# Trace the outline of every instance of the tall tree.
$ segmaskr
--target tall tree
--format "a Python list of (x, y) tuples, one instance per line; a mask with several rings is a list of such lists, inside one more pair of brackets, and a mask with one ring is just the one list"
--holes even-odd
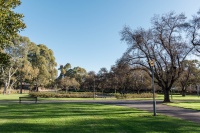
[(83, 89), (87, 91), (93, 91), (94, 90), (95, 80), (96, 75), (94, 71), (89, 71), (91, 72), (87, 72), (89, 73), (85, 76), (84, 81), (82, 84)]
[[(122, 62), (128, 62), (131, 66), (136, 66), (138, 65), (144, 67), (151, 77), (152, 75), (151, 71), (153, 70), (155, 75), (155, 81), (162, 89), (164, 93), (164, 102), (170, 102), (169, 92), (171, 88), (175, 81), (177, 81), (183, 71), (182, 63), (188, 55), (193, 49), (190, 45), (185, 42), (189, 42), (185, 38), (182, 28), (185, 23), (186, 17), (182, 14), (176, 14), (173, 12), (168, 13), (162, 16), (155, 16), (152, 20), (152, 28), (148, 30), (143, 30), (145, 29), (140, 28), (134, 31), (133, 31), (128, 27), (124, 27), (121, 33), (122, 37), (122, 40), (126, 41), (129, 45), (128, 51), (126, 51), (121, 59)], [(151, 67), (150, 61), (155, 60), (155, 65)]]
[(198, 60), (186, 60), (183, 62), (184, 66), (184, 71), (181, 75), (178, 81), (177, 81), (180, 85), (181, 86), (182, 96), (185, 96), (186, 95), (187, 87), (192, 84), (195, 85), (200, 85), (198, 84), (199, 80), (199, 65), (200, 65)]
[(57, 66), (57, 63), (55, 62), (55, 58), (52, 50), (50, 49), (48, 49), (48, 47), (42, 44), (40, 44), (39, 46), (38, 44), (39, 51), (38, 56), (36, 53), (36, 57), (37, 61), (36, 59), (37, 65), (36, 64), (37, 68), (38, 66), (39, 72), (37, 79), (37, 82), (42, 85), (46, 85), (50, 83), (52, 81), (50, 80), (55, 80), (57, 76), (57, 71), (55, 67)]
[(97, 76), (98, 77), (100, 90), (101, 90), (103, 95), (104, 91), (108, 86), (108, 79), (109, 81), (108, 76), (108, 70), (105, 68), (101, 68), (98, 73)]
[(24, 29), (26, 26), (23, 22), (22, 17), (23, 19), (23, 14), (16, 13), (12, 10), (14, 9), (21, 4), (20, 0), (0, 0), (0, 35), (0, 55), (1, 61), (0, 59), (0, 64), (7, 64), (9, 63), (9, 59), (10, 57), (6, 54), (3, 51), (5, 47), (10, 45), (12, 44), (12, 40), (16, 37), (18, 32)]
[(189, 38), (191, 43), (192, 43), (193, 46), (195, 46), (197, 52), (200, 53), (200, 9), (197, 13), (197, 15), (193, 15), (192, 19), (187, 23), (185, 25), (188, 35)]

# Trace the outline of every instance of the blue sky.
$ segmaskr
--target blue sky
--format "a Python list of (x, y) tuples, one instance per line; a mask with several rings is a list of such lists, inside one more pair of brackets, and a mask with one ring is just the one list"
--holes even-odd
[(106, 67), (109, 71), (111, 66), (115, 64), (116, 60), (120, 58), (125, 51), (127, 47), (125, 43), (120, 41), (120, 32), (126, 24), (135, 30), (138, 27), (149, 28), (151, 25), (151, 19), (156, 13), (161, 15), (173, 11), (177, 13), (185, 13), (186, 16), (191, 17), (191, 15), (196, 13), (200, 8), (200, 0), (22, 0), (22, 4), (14, 11), (25, 14), (24, 21), (28, 27), (24, 31), (20, 32), (21, 35), (29, 37), (31, 41), (37, 44), (44, 44), (49, 48), (53, 50), (57, 63), (64, 65), (69, 62), (74, 67), (79, 66), (84, 68), (88, 71), (93, 71), (97, 72), (101, 69), (99, 68)]

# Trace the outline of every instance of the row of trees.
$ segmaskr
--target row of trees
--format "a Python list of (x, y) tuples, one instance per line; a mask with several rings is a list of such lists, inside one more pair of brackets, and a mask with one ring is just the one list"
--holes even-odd
[[(150, 76), (147, 72), (144, 67), (133, 67), (127, 64), (117, 64), (113, 66), (109, 72), (106, 68), (101, 68), (98, 73), (93, 72), (95, 71), (86, 72), (85, 69), (78, 67), (71, 69), (71, 65), (68, 63), (64, 66), (60, 66), (59, 70), (61, 71), (60, 75), (57, 80), (58, 87), (63, 89), (67, 91), (70, 89), (74, 90), (87, 91), (91, 92), (96, 91), (102, 92), (102, 93), (106, 92), (115, 93), (135, 93), (148, 92), (152, 92), (152, 88), (151, 84), (152, 80)], [(198, 76), (200, 72), (199, 65), (200, 67), (200, 62), (196, 60), (185, 60), (184, 63), (184, 68), (183, 72), (177, 81), (173, 84), (172, 88), (176, 88), (176, 91), (181, 92), (184, 97), (185, 95), (187, 90), (192, 84), (192, 86), (196, 86), (200, 84), (199, 76)], [(157, 92), (161, 92), (163, 91), (161, 87), (157, 84), (156, 85), (156, 90)], [(77, 72), (78, 68), (80, 72)], [(80, 71), (83, 70), (82, 72)]]
[[(188, 85), (192, 83), (198, 86), (199, 82), (199, 62), (196, 60), (188, 60), (190, 55), (195, 54), (196, 56), (200, 52), (199, 48), (200, 44), (200, 11), (190, 20), (188, 22), (184, 14), (177, 14), (173, 12), (169, 13), (161, 16), (154, 16), (152, 19), (152, 28), (147, 30), (140, 28), (133, 30), (129, 27), (125, 26), (123, 30), (121, 31), (122, 41), (125, 41), (129, 46), (127, 50), (122, 57), (113, 68), (109, 72), (103, 67), (96, 76), (94, 72), (89, 72), (84, 80), (85, 82), (81, 85), (86, 89), (91, 90), (93, 86), (102, 90), (102, 93), (106, 89), (110, 88), (114, 88), (118, 89), (122, 92), (131, 88), (138, 90), (142, 88), (150, 88), (150, 84), (152, 75), (152, 71), (154, 71), (155, 81), (156, 85), (163, 91), (164, 95), (164, 102), (170, 102), (169, 93), (173, 86), (179, 86), (182, 90), (183, 97), (185, 95), (186, 89)], [(146, 76), (145, 82), (140, 82), (134, 79), (140, 79), (140, 81), (144, 81), (137, 77), (142, 77)], [(154, 67), (149, 63), (154, 60)]]
[(77, 67), (71, 68), (71, 64), (69, 63), (68, 63), (67, 64), (63, 66), (64, 65), (60, 65), (60, 67), (58, 69), (60, 70), (60, 74), (58, 78), (56, 80), (57, 85), (58, 83), (58, 87), (65, 89), (66, 91), (67, 92), (70, 88), (76, 90), (76, 91), (80, 89), (80, 87), (84, 81), (84, 80), (87, 75), (87, 73), (85, 69), (80, 67)]
[(1, 80), (5, 87), (4, 89), (5, 93), (8, 88), (13, 88), (13, 86), (17, 87), (22, 86), (22, 84), (34, 85), (47, 85), (57, 78), (57, 74), (55, 58), (52, 50), (47, 48), (45, 45), (41, 44), (37, 45), (29, 40), (27, 37), (17, 36), (12, 41), (11, 45), (5, 47), (3, 52), (9, 56), (9, 62), (11, 62), (7, 65), (3, 64), (1, 64)]
[(41, 44), (37, 45), (29, 40), (27, 37), (21, 37), (18, 33), (27, 27), (23, 21), (23, 14), (21, 14), (14, 12), (14, 9), (21, 4), (21, 0), (0, 0), (0, 38), (0, 78), (0, 85), (4, 83), (5, 89), (4, 87), (4, 92), (9, 88), (17, 87), (21, 83), (28, 83), (29, 85), (33, 84), (47, 85), (57, 77), (57, 70), (55, 69), (56, 65), (55, 58), (52, 50), (48, 49), (45, 45)]
[(85, 69), (80, 67), (77, 67), (71, 68), (71, 66), (68, 62), (65, 66), (61, 65), (59, 69), (60, 70), (60, 74), (58, 78), (56, 80), (56, 84), (57, 82), (59, 88), (62, 88), (67, 91), (71, 88), (77, 90), (77, 89), (81, 89), (81, 91), (93, 91), (94, 89), (100, 91), (105, 92), (103, 91), (110, 92), (119, 92), (121, 93), (138, 91), (136, 92), (139, 93), (141, 89), (146, 91), (151, 88), (150, 87), (151, 79), (147, 73), (141, 69), (139, 68), (138, 68), (134, 70), (128, 65), (123, 65), (119, 64), (115, 66), (114, 65), (110, 71), (109, 71), (105, 68), (101, 68), (99, 72), (96, 75), (94, 71), (91, 71), (87, 73)]

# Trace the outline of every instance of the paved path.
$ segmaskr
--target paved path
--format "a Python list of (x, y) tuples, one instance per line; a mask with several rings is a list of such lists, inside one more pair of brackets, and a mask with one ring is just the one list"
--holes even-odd
[[(140, 109), (141, 110), (145, 110), (151, 112), (153, 116), (153, 103), (152, 101), (144, 101), (126, 100), (75, 100), (55, 101), (45, 101), (41, 100), (43, 101), (38, 101), (38, 103), (75, 103), (94, 103), (107, 104), (114, 105), (123, 106)], [(174, 117), (183, 119), (191, 121), (198, 123), (200, 123), (200, 111), (197, 111), (189, 109), (185, 109), (177, 107), (167, 106), (168, 105), (163, 105), (161, 101), (157, 101), (156, 106), (156, 112), (159, 114), (167, 115), (168, 116), (172, 116)], [(0, 103), (6, 103), (10, 102), (11, 103), (15, 103), (19, 101), (0, 101)]]
[[(192, 121), (198, 123), (200, 123), (200, 111), (190, 110), (192, 109), (187, 109), (176, 107), (169, 106), (161, 104), (163, 103), (159, 101), (158, 103), (157, 101), (156, 108), (156, 112), (160, 114), (165, 114), (163, 115), (171, 116), (187, 120)], [(134, 101), (134, 102), (118, 104), (116, 105), (126, 106), (136, 108), (143, 110), (145, 110), (151, 112), (152, 112), (152, 116), (153, 114), (153, 102), (151, 101)]]

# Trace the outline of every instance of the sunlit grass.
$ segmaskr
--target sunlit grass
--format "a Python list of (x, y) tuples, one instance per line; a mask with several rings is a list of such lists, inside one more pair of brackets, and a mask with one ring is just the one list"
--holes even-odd
[(10, 95), (7, 94), (3, 95), (2, 93), (0, 96), (0, 101), (5, 100), (7, 101), (12, 100), (19, 100), (19, 96), (20, 97), (28, 96), (28, 94), (8, 94)]
[(200, 125), (174, 118), (165, 116), (159, 115), (155, 117), (150, 113), (130, 108), (118, 106), (105, 105), (97, 104), (73, 103), (58, 103), (54, 104), (4, 104), (0, 105), (0, 132), (3, 133), (7, 132), (11, 133), (13, 132), (17, 133), (26, 132), (50, 132), (54, 133), (56, 132), (60, 133), (64, 132), (75, 133), (105, 133), (109, 132), (118, 133), (147, 132), (151, 133), (156, 132), (182, 133), (195, 132), (200, 132)]
[[(199, 97), (196, 95), (187, 95), (184, 97), (181, 95), (173, 95), (171, 96), (170, 94), (170, 97), (171, 103), (167, 103), (167, 105), (179, 107), (191, 109), (196, 110), (200, 110), (200, 97)], [(158, 99), (162, 99), (163, 95), (158, 95)]]
[(179, 107), (191, 109), (196, 110), (200, 110), (200, 101), (196, 102), (197, 101), (184, 102), (178, 101), (180, 102), (168, 103), (167, 104), (167, 105)]

